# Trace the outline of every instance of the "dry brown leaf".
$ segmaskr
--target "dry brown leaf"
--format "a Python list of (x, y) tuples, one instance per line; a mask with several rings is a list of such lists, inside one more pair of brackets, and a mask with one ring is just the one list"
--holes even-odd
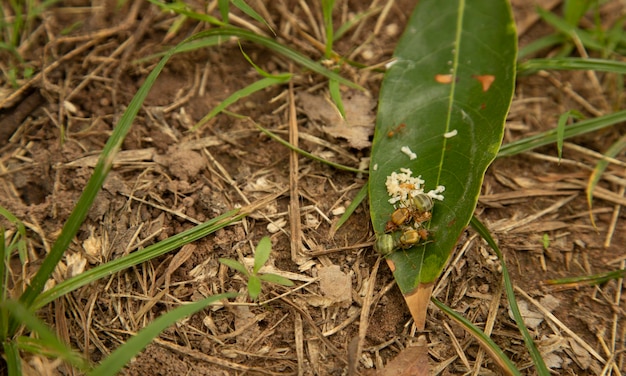
[(312, 120), (321, 123), (323, 131), (332, 137), (346, 139), (350, 146), (357, 149), (363, 149), (371, 146), (371, 142), (368, 138), (373, 134), (375, 118), (373, 110), (375, 106), (375, 101), (368, 95), (359, 91), (351, 91), (343, 94), (342, 99), (346, 117), (344, 120), (339, 111), (332, 101), (326, 96), (320, 94), (315, 95), (303, 92), (298, 95), (298, 102), (304, 113)]
[(421, 340), (422, 344), (415, 346), (408, 347), (403, 350), (376, 375), (380, 376), (424, 376), (429, 375), (428, 348), (425, 340)]
[(335, 303), (347, 308), (351, 305), (352, 301), (351, 296), (351, 279), (349, 275), (342, 272), (340, 267), (337, 265), (332, 265), (330, 266), (320, 268), (318, 273), (320, 280), (320, 289), (324, 296), (331, 299)]

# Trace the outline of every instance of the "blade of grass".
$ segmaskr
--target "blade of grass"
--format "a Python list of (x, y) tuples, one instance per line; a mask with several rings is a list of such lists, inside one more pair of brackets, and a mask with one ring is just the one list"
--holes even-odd
[(220, 12), (223, 22), (227, 24), (229, 23), (229, 6), (230, 0), (218, 0), (218, 8)]
[(556, 131), (557, 131), (556, 138), (557, 136), (557, 150), (559, 162), (560, 162), (562, 156), (562, 152), (565, 132), (566, 125), (569, 119), (572, 118), (577, 119), (581, 119), (585, 117), (577, 110), (570, 110), (560, 115), (559, 119), (558, 119)]
[[(595, 228), (595, 222), (593, 218), (592, 212), (593, 192), (602, 175), (608, 166), (609, 162), (605, 159), (601, 159), (596, 165), (589, 179), (586, 189), (586, 194), (590, 217), (593, 225)], [(608, 148), (604, 156), (612, 158), (616, 157), (620, 152), (626, 149), (626, 135), (624, 135)]]
[(18, 317), (20, 322), (30, 329), (33, 332), (40, 338), (36, 339), (21, 336), (17, 338), (16, 344), (18, 348), (28, 348), (35, 349), (40, 348), (39, 353), (43, 355), (48, 354), (54, 354), (54, 356), (60, 358), (83, 371), (89, 368), (88, 362), (78, 353), (74, 351), (57, 338), (51, 330), (40, 320), (34, 314), (29, 311), (25, 305), (18, 301), (10, 300), (6, 300), (0, 303), (0, 307), (7, 310), (14, 317)]
[(129, 339), (112, 353), (91, 372), (88, 374), (91, 376), (109, 376), (117, 375), (120, 370), (134, 357), (138, 354), (163, 331), (178, 321), (188, 317), (214, 303), (222, 299), (233, 298), (238, 295), (234, 293), (227, 293), (209, 297), (200, 301), (180, 306), (162, 315)]
[(564, 20), (571, 25), (575, 26), (579, 23), (581, 19), (589, 9), (591, 5), (591, 0), (566, 0), (564, 3), (564, 8), (563, 12), (564, 16)]
[(257, 22), (262, 23), (272, 32), (275, 36), (276, 34), (267, 21), (261, 16), (251, 7), (242, 0), (231, 0), (232, 4), (238, 8), (247, 15), (252, 18), (256, 20)]
[(342, 215), (337, 223), (335, 227), (335, 231), (337, 231), (350, 217), (367, 196), (368, 192), (368, 184), (366, 183), (359, 191), (346, 210)]
[(333, 53), (333, 42), (334, 44), (333, 27), (332, 12), (334, 5), (334, 0), (322, 0), (321, 2), (323, 17), (323, 21), (325, 28), (326, 39), (325, 48), (325, 57), (330, 58)]
[[(566, 139), (583, 134), (589, 133), (613, 125), (626, 121), (626, 110), (578, 122), (566, 127), (563, 138)], [(497, 156), (500, 157), (505, 157), (514, 155), (556, 142), (558, 137), (556, 128), (549, 131), (543, 132), (536, 135), (503, 145)]]
[(209, 15), (195, 12), (188, 9), (188, 5), (183, 2), (167, 3), (163, 3), (157, 0), (147, 0), (151, 3), (159, 7), (164, 11), (171, 12), (189, 17), (190, 18), (218, 26), (226, 26), (228, 23), (223, 22), (216, 18)]
[(496, 361), (501, 368), (509, 375), (521, 376), (521, 374), (512, 362), (497, 345), (495, 342), (476, 326), (452, 309), (448, 307), (434, 297), (431, 297), (431, 301), (449, 317), (455, 321), (460, 325), (471, 335), (477, 340), (482, 347), (484, 349), (490, 354), (492, 359)]
[(191, 131), (195, 131), (200, 127), (222, 111), (227, 107), (240, 99), (248, 96), (269, 86), (278, 85), (288, 82), (292, 78), (292, 74), (288, 73), (283, 74), (273, 75), (265, 71), (253, 62), (251, 58), (247, 55), (239, 43), (240, 50), (244, 57), (254, 68), (264, 78), (241, 89), (232, 94), (212, 110), (192, 127)]
[(364, 90), (363, 87), (343, 77), (337, 73), (310, 59), (299, 52), (281, 44), (274, 40), (237, 27), (225, 26), (201, 32), (188, 39), (182, 47), (177, 47), (175, 53), (191, 50), (184, 46), (193, 41), (199, 41), (194, 45), (198, 48), (207, 47), (200, 42), (203, 40), (208, 40), (207, 46), (214, 44), (215, 39), (220, 37), (226, 40), (230, 37), (237, 37), (258, 44), (276, 52), (304, 67), (329, 79), (338, 81), (341, 84), (359, 90)]
[(344, 78), (338, 74), (326, 68), (319, 63), (315, 62), (297, 51), (285, 46), (274, 40), (240, 28), (227, 26), (219, 28), (205, 31), (197, 34), (195, 39), (216, 36), (228, 36), (241, 38), (268, 48), (278, 53), (300, 65), (314, 72), (324, 76), (330, 79), (334, 79), (346, 86), (360, 90), (364, 90), (361, 86), (350, 81)]
[(614, 280), (626, 277), (626, 269), (620, 269), (613, 271), (591, 275), (588, 276), (574, 277), (547, 280), (543, 283), (550, 285), (570, 285), (574, 288), (578, 288), (582, 285), (597, 285), (605, 283), (611, 280)]
[(535, 73), (541, 70), (588, 70), (610, 72), (622, 74), (626, 74), (626, 63), (619, 61), (608, 60), (604, 59), (586, 58), (579, 58), (565, 57), (563, 58), (558, 58), (532, 59), (518, 64), (518, 74), (523, 75), (527, 75)]
[(365, 11), (366, 12), (361, 12), (355, 15), (349, 20), (345, 23), (340, 26), (334, 33), (334, 40), (336, 41), (343, 37), (345, 33), (360, 22), (368, 17), (381, 11), (383, 8), (381, 5), (376, 7), (372, 7)]
[(566, 42), (566, 38), (561, 34), (554, 33), (537, 39), (531, 42), (525, 46), (519, 49), (518, 56), (518, 62), (524, 58), (529, 55), (539, 52), (541, 50), (560, 45), (564, 44)]
[(536, 10), (539, 16), (546, 22), (562, 33), (568, 36), (573, 40), (578, 39), (586, 47), (594, 50), (601, 51), (604, 49), (603, 45), (596, 40), (594, 38), (589, 32), (580, 29), (570, 24), (563, 19), (548, 11), (538, 6)]
[(495, 252), (501, 262), (503, 279), (504, 279), (505, 289), (510, 308), (535, 366), (537, 373), (541, 376), (549, 376), (550, 373), (538, 349), (525, 325), (516, 301), (513, 287), (504, 258), (502, 254), (487, 228), (473, 215), (470, 224)]
[(270, 131), (255, 123), (255, 125), (259, 130), (278, 142), (292, 150), (302, 155), (317, 161), (323, 163), (341, 170), (353, 172), (358, 173), (368, 174), (368, 171), (362, 170), (339, 164), (326, 160), (296, 147), (292, 145), (288, 142), (284, 140)]
[(26, 244), (25, 240), (27, 237), (26, 228), (22, 221), (21, 221), (10, 212), (4, 208), (5, 207), (0, 206), (0, 215), (4, 217), (9, 221), (13, 223), (16, 228), (19, 237), (15, 237), (12, 239), (7, 251), (8, 253), (7, 257), (10, 257), (10, 253), (12, 253), (14, 248), (17, 247), (21, 263), (24, 264), (27, 260), (27, 255)]
[(289, 77), (266, 77), (247, 86), (235, 92), (229, 96), (214, 108), (191, 128), (190, 131), (197, 131), (199, 128), (232, 104), (238, 101), (242, 98), (244, 98), (264, 89), (271, 86), (278, 85), (288, 82), (292, 75), (286, 75)]
[(21, 360), (19, 350), (15, 341), (2, 341), (4, 353), (4, 358), (6, 362), (7, 368), (7, 374), (10, 376), (22, 376), (21, 367)]
[(342, 100), (339, 82), (335, 80), (329, 80), (329, 91), (332, 102), (335, 104), (342, 118), (345, 119), (346, 117), (345, 111)]
[(98, 266), (60, 283), (39, 295), (34, 302), (33, 308), (38, 309), (60, 297), (83, 286), (98, 280), (99, 279), (162, 255), (189, 243), (204, 237), (242, 218), (244, 214), (237, 214), (239, 210), (232, 210), (213, 219), (169, 238), (123, 257)]

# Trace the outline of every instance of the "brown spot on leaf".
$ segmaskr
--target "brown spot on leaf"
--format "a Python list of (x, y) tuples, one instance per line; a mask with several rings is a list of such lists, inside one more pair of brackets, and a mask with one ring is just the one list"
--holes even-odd
[(472, 77), (480, 82), (482, 86), (483, 92), (484, 92), (488, 91), (491, 85), (495, 80), (495, 76), (491, 75), (473, 75)]
[(436, 74), (435, 77), (435, 81), (442, 84), (448, 84), (452, 83), (453, 79), (453, 76), (450, 74)]

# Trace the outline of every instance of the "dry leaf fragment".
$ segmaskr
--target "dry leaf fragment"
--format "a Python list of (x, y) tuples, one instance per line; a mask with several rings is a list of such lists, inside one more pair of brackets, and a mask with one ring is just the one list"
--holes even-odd
[(303, 92), (298, 95), (298, 102), (304, 113), (312, 120), (321, 123), (323, 131), (333, 137), (345, 139), (351, 147), (358, 149), (363, 149), (372, 146), (369, 137), (373, 134), (375, 119), (375, 115), (373, 111), (376, 102), (368, 95), (359, 91), (350, 91), (342, 95), (342, 99), (346, 117), (344, 120), (334, 104), (328, 97), (321, 95), (315, 95)]
[(347, 308), (352, 304), (351, 292), (351, 279), (349, 275), (342, 272), (339, 265), (333, 265), (320, 268), (318, 273), (320, 280), (320, 289), (326, 298), (330, 298), (333, 302)]

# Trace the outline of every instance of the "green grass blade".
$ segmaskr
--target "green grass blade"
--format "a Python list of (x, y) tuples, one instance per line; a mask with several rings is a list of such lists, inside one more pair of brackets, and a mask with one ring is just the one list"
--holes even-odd
[(119, 347), (97, 366), (93, 371), (88, 374), (91, 376), (112, 376), (117, 374), (132, 358), (136, 356), (163, 331), (178, 321), (190, 316), (197, 312), (218, 301), (224, 299), (237, 297), (235, 293), (227, 293), (209, 297), (200, 301), (183, 305), (172, 310), (156, 319), (150, 324), (133, 336), (125, 343)]
[(18, 348), (31, 349), (42, 355), (57, 357), (84, 371), (89, 368), (88, 362), (78, 353), (74, 351), (57, 338), (51, 330), (19, 301), (10, 300), (6, 300), (0, 303), (1, 309), (6, 310), (15, 318), (33, 332), (37, 334), (38, 339), (26, 337), (17, 337), (16, 344)]
[(217, 36), (227, 36), (238, 37), (260, 45), (270, 49), (282, 55), (300, 65), (312, 71), (328, 78), (336, 80), (342, 84), (355, 89), (364, 90), (361, 86), (353, 82), (326, 68), (319, 63), (313, 61), (299, 52), (288, 47), (274, 40), (243, 29), (234, 27), (227, 26), (206, 31), (196, 34), (195, 39)]
[[(624, 110), (603, 116), (581, 121), (565, 127), (563, 139), (567, 139), (576, 136), (588, 133), (626, 121), (626, 110)], [(497, 157), (505, 157), (514, 155), (556, 142), (558, 138), (557, 129), (553, 129), (548, 131), (540, 133), (536, 135), (503, 145), (498, 153)]]
[(333, 46), (334, 42), (333, 29), (333, 24), (332, 13), (335, 1), (333, 0), (322, 0), (321, 2), (323, 17), (323, 21), (325, 29), (326, 38), (325, 49), (325, 57), (330, 58), (333, 54)]
[[(537, 39), (531, 42), (525, 46), (520, 48), (518, 55), (518, 60), (522, 59), (529, 55), (539, 52), (541, 50), (566, 43), (566, 38), (562, 34), (554, 33)], [(520, 69), (518, 66), (518, 70)]]
[(188, 9), (188, 5), (183, 2), (177, 2), (169, 4), (167, 3), (163, 3), (157, 0), (147, 0), (151, 3), (160, 7), (163, 11), (170, 12), (186, 16), (193, 19), (215, 25), (220, 26), (226, 26), (227, 24), (223, 22), (216, 18), (209, 15), (195, 12)]
[(276, 34), (267, 21), (261, 16), (251, 7), (242, 0), (231, 0), (232, 4), (238, 8), (243, 12), (250, 17), (254, 19), (258, 22), (264, 24), (275, 36)]
[(573, 40), (576, 39), (580, 40), (585, 47), (599, 51), (603, 51), (604, 46), (596, 40), (594, 38), (589, 32), (578, 28), (552, 13), (542, 8), (537, 7), (536, 10), (540, 17), (546, 22), (562, 33), (568, 36)]
[(518, 65), (518, 74), (523, 75), (527, 75), (535, 73), (541, 70), (588, 70), (626, 74), (626, 63), (619, 61), (615, 61), (603, 59), (587, 58), (581, 58), (566, 57), (562, 58), (533, 59), (523, 62)]
[[(586, 190), (586, 194), (588, 206), (591, 212), (593, 197), (593, 192), (602, 175), (608, 166), (609, 161), (602, 159), (596, 165), (589, 179)], [(620, 139), (610, 146), (605, 153), (605, 157), (613, 158), (626, 149), (626, 135), (623, 135)], [(591, 216), (592, 222), (593, 224), (593, 216)]]
[(249, 85), (242, 89), (238, 90), (229, 96), (200, 120), (192, 127), (191, 131), (195, 131), (214, 117), (227, 108), (227, 107), (243, 98), (247, 97), (254, 93), (262, 90), (268, 87), (285, 83), (291, 78), (290, 74), (288, 77), (266, 77)]
[(550, 373), (538, 349), (525, 325), (516, 301), (513, 287), (504, 258), (502, 254), (487, 228), (475, 217), (473, 216), (470, 222), (472, 227), (476, 230), (494, 251), (498, 257), (501, 263), (505, 289), (510, 308), (512, 312), (517, 325), (523, 337), (526, 346), (530, 354), (538, 374), (541, 376), (549, 376)]
[(366, 18), (371, 16), (381, 11), (382, 7), (378, 6), (379, 7), (374, 7), (368, 8), (365, 12), (361, 12), (356, 14), (352, 17), (345, 23), (340, 26), (334, 33), (334, 41), (336, 41), (343, 37), (348, 31), (360, 22)]
[(564, 8), (563, 12), (564, 16), (564, 20), (569, 24), (575, 26), (579, 23), (581, 19), (584, 15), (590, 8), (592, 2), (589, 0), (565, 0), (564, 3)]
[(32, 306), (36, 309), (40, 308), (54, 300), (68, 293), (97, 280), (162, 255), (208, 235), (219, 229), (224, 227), (235, 221), (240, 219), (243, 215), (237, 215), (238, 210), (232, 210), (220, 216), (160, 242), (152, 245), (123, 257), (98, 266), (60, 283), (39, 295)]
[(580, 119), (584, 117), (579, 111), (575, 110), (570, 110), (560, 115), (559, 119), (558, 119), (556, 131), (557, 131), (556, 137), (557, 139), (557, 150), (559, 162), (560, 162), (562, 156), (562, 152), (565, 133), (565, 128), (567, 123), (570, 118)]
[(483, 349), (487, 351), (491, 356), (508, 375), (522, 376), (519, 371), (512, 362), (497, 345), (495, 342), (476, 326), (452, 309), (448, 307), (434, 297), (431, 297), (431, 301), (449, 317), (460, 325), (479, 342)]
[[(178, 48), (177, 53), (183, 53), (198, 50), (196, 49), (211, 47), (216, 46), (226, 41), (227, 38), (220, 36), (212, 36), (205, 38), (200, 38), (200, 39), (191, 41), (183, 45)], [(160, 58), (167, 54), (172, 47), (168, 47), (165, 51), (150, 55), (134, 60), (133, 59), (133, 64), (139, 64), (147, 62), (152, 60), (156, 58)]]
[(329, 80), (329, 91), (331, 99), (336, 106), (342, 118), (345, 119), (346, 117), (345, 110), (342, 99), (341, 95), (340, 86), (338, 82), (334, 80)]
[(26, 243), (25, 239), (27, 239), (26, 228), (22, 221), (21, 221), (10, 212), (4, 208), (5, 207), (0, 206), (0, 215), (4, 217), (9, 221), (13, 223), (16, 228), (18, 236), (17, 235), (12, 238), (11, 242), (7, 248), (7, 261), (10, 255), (15, 247), (17, 247), (20, 260), (22, 264), (26, 263), (27, 257)]
[(255, 124), (258, 129), (266, 135), (290, 149), (302, 155), (317, 161), (323, 163), (341, 170), (358, 173), (367, 174), (369, 171), (361, 170), (329, 161), (319, 157), (301, 149), (294, 146), (277, 135), (257, 124)]
[[(207, 45), (212, 45), (217, 40), (225, 41), (230, 37), (237, 37), (258, 44), (276, 52), (304, 67), (329, 79), (338, 81), (340, 84), (360, 90), (365, 90), (361, 86), (343, 77), (337, 73), (310, 59), (299, 52), (288, 47), (274, 40), (237, 27), (225, 26), (201, 32), (190, 38), (184, 45), (177, 47), (175, 53), (183, 51), (190, 51), (192, 44), (188, 44), (194, 41), (208, 40)], [(206, 47), (202, 43), (198, 43), (192, 46), (199, 48)]]
[(576, 277), (572, 277), (557, 279), (548, 280), (544, 281), (545, 284), (550, 285), (568, 285), (578, 289), (582, 285), (590, 285), (590, 286), (603, 284), (611, 280), (615, 280), (626, 277), (626, 269), (620, 269), (613, 271), (602, 273), (586, 276)]
[(8, 376), (22, 376), (21, 367), (21, 360), (18, 347), (15, 341), (2, 341), (3, 348), (4, 352), (4, 360), (6, 361), (7, 371)]
[(335, 231), (337, 231), (350, 217), (367, 196), (368, 192), (368, 184), (366, 183), (359, 191), (355, 197), (340, 218), (335, 227)]
[(229, 8), (230, 0), (218, 0), (218, 8), (220, 12), (223, 22), (228, 24), (229, 22)]

